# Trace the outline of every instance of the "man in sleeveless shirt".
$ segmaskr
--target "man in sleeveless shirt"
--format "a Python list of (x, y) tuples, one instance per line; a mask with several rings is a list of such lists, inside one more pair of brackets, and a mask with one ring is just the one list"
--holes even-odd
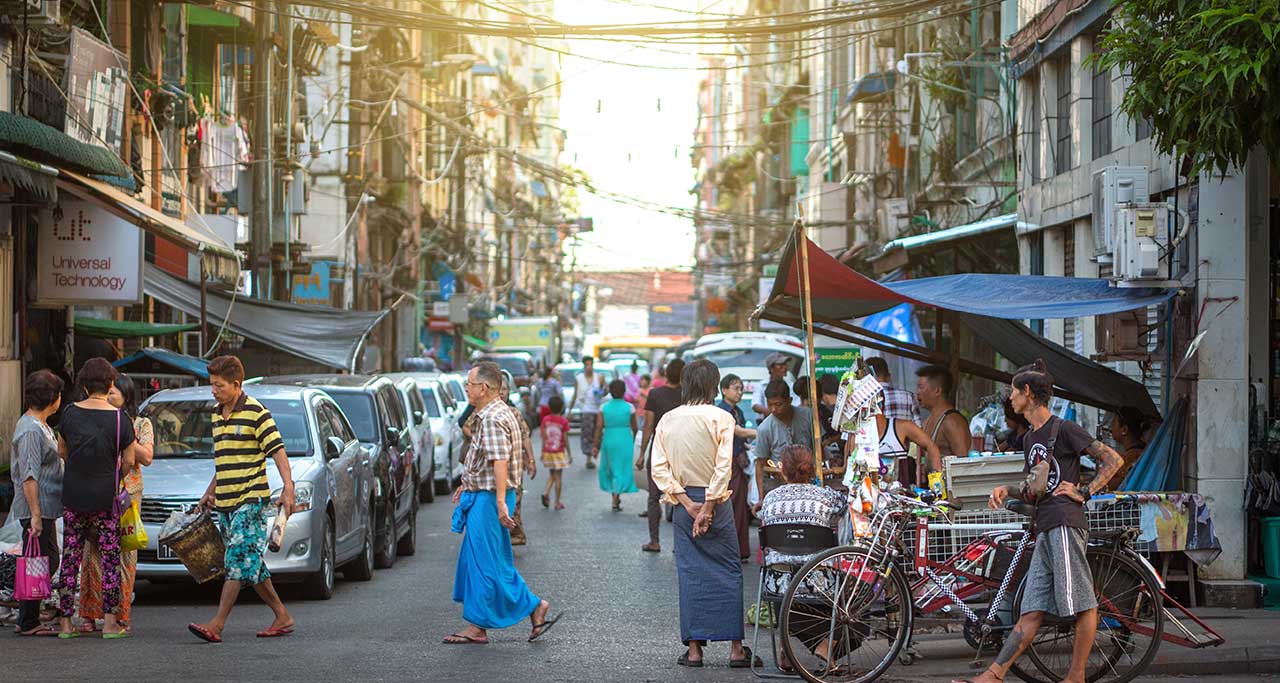
[(923, 425), (924, 430), (936, 444), (942, 457), (953, 455), (965, 455), (969, 452), (970, 438), (967, 419), (955, 408), (953, 401), (954, 379), (949, 370), (937, 365), (929, 365), (918, 369), (917, 396), (922, 407), (928, 410), (929, 414)]

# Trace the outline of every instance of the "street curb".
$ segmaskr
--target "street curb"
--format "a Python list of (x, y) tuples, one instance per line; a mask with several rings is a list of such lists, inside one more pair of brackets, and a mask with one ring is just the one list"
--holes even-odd
[(1207, 648), (1204, 653), (1210, 658), (1190, 657), (1186, 658), (1176, 657), (1161, 661), (1160, 655), (1142, 675), (1172, 675), (1219, 676), (1223, 675), (1280, 673), (1280, 646), (1261, 646), (1253, 648)]

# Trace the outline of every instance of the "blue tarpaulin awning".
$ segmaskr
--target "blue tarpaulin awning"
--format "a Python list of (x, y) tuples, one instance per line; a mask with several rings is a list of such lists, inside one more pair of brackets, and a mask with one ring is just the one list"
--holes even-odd
[(896, 73), (892, 71), (884, 71), (869, 74), (861, 78), (855, 83), (846, 99), (846, 103), (856, 103), (886, 93), (894, 88), (896, 81)]
[(167, 374), (172, 373), (190, 375), (204, 380), (208, 380), (208, 360), (178, 353), (164, 348), (147, 347), (129, 356), (113, 362), (113, 366), (124, 372), (135, 374)]
[[(806, 238), (814, 322), (863, 335), (870, 330), (848, 326), (855, 320), (909, 303), (957, 313), (956, 317), (1002, 356), (1019, 365), (1043, 358), (1065, 396), (1111, 410), (1129, 404), (1150, 416), (1158, 414), (1144, 385), (1040, 336), (1022, 324), (1022, 320), (1084, 317), (1132, 310), (1167, 301), (1176, 290), (1149, 288), (1119, 288), (1102, 279), (967, 273), (885, 283), (877, 282), (849, 268)], [(785, 246), (771, 295), (756, 315), (783, 324), (799, 326), (801, 306), (799, 266), (794, 236)], [(891, 334), (873, 337), (878, 343), (895, 342), (905, 356), (936, 363), (937, 353), (917, 344), (907, 344)], [(1006, 382), (1005, 373), (961, 359), (962, 370)]]

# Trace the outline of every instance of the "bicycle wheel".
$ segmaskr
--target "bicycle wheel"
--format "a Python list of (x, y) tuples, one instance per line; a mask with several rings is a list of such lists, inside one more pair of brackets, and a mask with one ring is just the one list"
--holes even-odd
[[(1097, 628), (1086, 668), (1086, 679), (1092, 683), (1125, 683), (1144, 672), (1160, 648), (1164, 617), (1159, 586), (1147, 570), (1127, 553), (1110, 548), (1090, 547), (1086, 554), (1099, 607)], [(1059, 682), (1069, 668), (1075, 633), (1074, 620), (1049, 616), (1026, 653), (1038, 673), (1046, 678), (1022, 675), (1027, 667), (1019, 675), (1025, 680), (1037, 683)], [(1021, 588), (1014, 609), (1020, 614)]]
[(865, 568), (868, 550), (861, 546), (846, 546), (828, 550), (814, 557), (792, 576), (781, 606), (779, 628), (784, 652), (804, 679), (812, 683), (861, 683), (873, 681), (884, 673), (897, 657), (908, 638), (913, 620), (910, 589), (903, 572), (893, 566), (884, 572)]

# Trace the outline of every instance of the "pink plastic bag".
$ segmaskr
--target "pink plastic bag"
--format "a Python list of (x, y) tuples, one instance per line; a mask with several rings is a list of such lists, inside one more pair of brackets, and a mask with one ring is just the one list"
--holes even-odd
[(43, 600), (51, 595), (51, 583), (49, 558), (40, 554), (39, 537), (31, 532), (27, 548), (22, 556), (17, 559), (17, 567), (14, 598), (18, 600)]

